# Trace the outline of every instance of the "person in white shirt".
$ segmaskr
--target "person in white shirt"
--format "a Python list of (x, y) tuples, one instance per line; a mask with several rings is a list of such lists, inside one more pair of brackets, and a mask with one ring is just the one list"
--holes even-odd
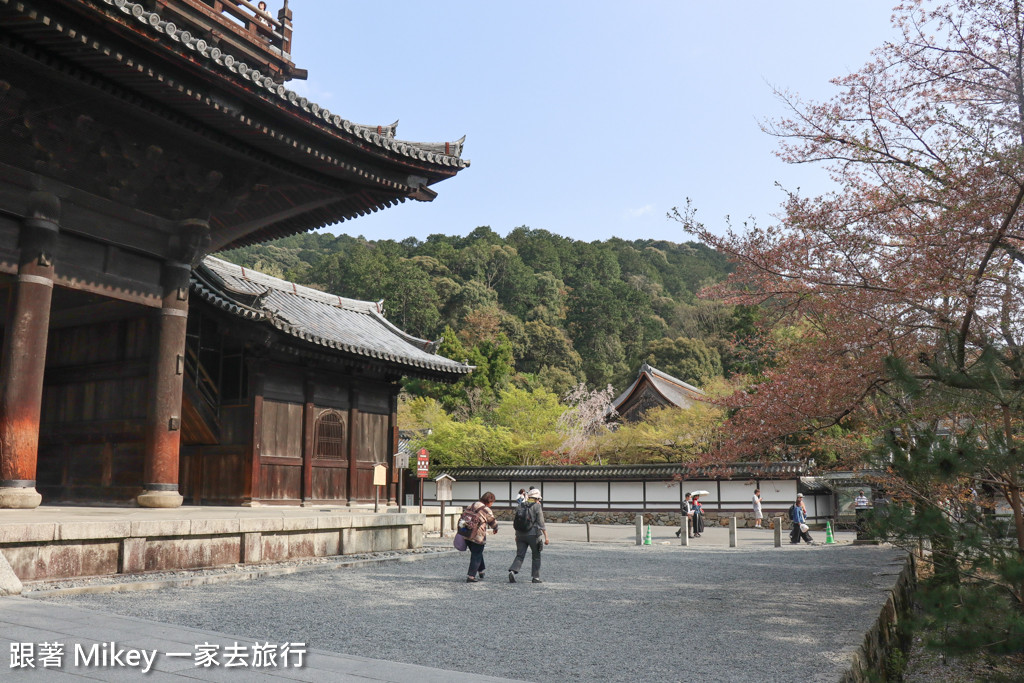
[(752, 500), (755, 523), (755, 528), (759, 529), (763, 528), (762, 525), (763, 516), (762, 507), (762, 500), (761, 498), (760, 489), (755, 489)]
[(865, 516), (866, 512), (870, 507), (870, 501), (865, 495), (863, 490), (859, 490), (854, 502), (855, 513), (856, 517), (856, 524), (857, 538), (862, 540), (865, 536)]

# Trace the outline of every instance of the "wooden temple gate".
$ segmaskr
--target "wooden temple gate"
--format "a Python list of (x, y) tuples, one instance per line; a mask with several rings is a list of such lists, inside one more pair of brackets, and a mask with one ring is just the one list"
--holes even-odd
[[(362, 473), (392, 450), (395, 384), (412, 362), (400, 354), (391, 365), (367, 362), (362, 351), (340, 346), (324, 349), (304, 337), (240, 323), (217, 356), (217, 372), (186, 339), (199, 323), (189, 301), (196, 268), (206, 254), (332, 224), (412, 198), (428, 202), (436, 194), (429, 186), (462, 170), (461, 142), (424, 144), (394, 140), (394, 127), (356, 125), (285, 88), (284, 81), (303, 74), (290, 63), (291, 13), (285, 6), (267, 30), (249, 2), (238, 1), (0, 0), (0, 335), (0, 507), (32, 508), (46, 499), (131, 500), (155, 508), (181, 505), (183, 491), (194, 499), (231, 502), (331, 500), (372, 501)], [(425, 370), (443, 378), (463, 370)], [(258, 316), (240, 303), (241, 318)]]

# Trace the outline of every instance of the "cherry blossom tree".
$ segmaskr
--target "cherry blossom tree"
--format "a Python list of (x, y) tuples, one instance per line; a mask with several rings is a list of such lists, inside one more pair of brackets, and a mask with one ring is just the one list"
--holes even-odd
[[(806, 101), (795, 94), (779, 90), (789, 116), (763, 126), (780, 140), (780, 157), (792, 163), (822, 163), (838, 189), (815, 198), (788, 192), (777, 225), (716, 234), (699, 223), (690, 205), (671, 214), (691, 233), (730, 256), (737, 267), (731, 278), (705, 295), (757, 306), (768, 313), (765, 337), (774, 349), (776, 365), (728, 401), (733, 412), (722, 458), (784, 450), (787, 440), (837, 425), (859, 425), (880, 438), (889, 435), (888, 457), (934, 459), (936, 450), (912, 442), (929, 425), (928, 435), (947, 434), (962, 450), (984, 451), (984, 458), (959, 457), (945, 474), (933, 469), (930, 481), (943, 486), (911, 486), (905, 478), (902, 490), (914, 506), (932, 506), (948, 518), (949, 491), (993, 486), (1012, 506), (1017, 568), (1024, 549), (1024, 518), (1021, 501), (1021, 445), (1024, 372), (1024, 226), (1021, 209), (1024, 192), (1024, 16), (1020, 2), (1009, 0), (916, 1), (897, 6), (892, 17), (900, 38), (880, 47), (858, 72), (833, 80), (839, 93), (825, 102)], [(1024, 577), (1007, 575), (998, 581), (1024, 609)]]
[(611, 404), (615, 396), (614, 388), (609, 384), (603, 389), (588, 390), (585, 384), (580, 383), (564, 397), (564, 402), (568, 407), (557, 420), (559, 433), (564, 437), (559, 449), (560, 458), (568, 464), (579, 464), (594, 460), (601, 465), (600, 437), (608, 433), (610, 429), (608, 420), (617, 416)]

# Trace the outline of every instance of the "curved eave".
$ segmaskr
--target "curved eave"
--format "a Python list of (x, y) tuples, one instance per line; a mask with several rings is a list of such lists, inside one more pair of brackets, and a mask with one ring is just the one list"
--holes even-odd
[(269, 322), (277, 329), (293, 338), (321, 348), (341, 352), (352, 356), (361, 357), (384, 362), (415, 372), (423, 371), (451, 376), (456, 379), (461, 376), (470, 373), (476, 367), (460, 364), (454, 365), (438, 362), (434, 363), (405, 357), (385, 352), (359, 345), (348, 344), (316, 335), (275, 318), (268, 318)]
[[(137, 3), (125, 2), (120, 10), (108, 0), (82, 0), (62, 8), (84, 12), (96, 23), (143, 48), (143, 55), (123, 52), (107, 38), (97, 25), (92, 32), (23, 1), (0, 0), (4, 15), (3, 30), (116, 83), (243, 142), (314, 171), (349, 181), (353, 180), (389, 193), (391, 202), (414, 194), (417, 188), (410, 179), (429, 185), (452, 176), (470, 163), (456, 155), (441, 154), (352, 123), (297, 95), (230, 56), (194, 38), (183, 44), (180, 34), (169, 36), (159, 14), (150, 12)], [(212, 92), (178, 75), (183, 69), (224, 91)], [(378, 167), (370, 170), (357, 160), (364, 159)]]
[(675, 405), (664, 393), (660, 391), (655, 383), (645, 374), (639, 377), (612, 405), (612, 408), (619, 413), (619, 407), (626, 403), (646, 384), (668, 404)]

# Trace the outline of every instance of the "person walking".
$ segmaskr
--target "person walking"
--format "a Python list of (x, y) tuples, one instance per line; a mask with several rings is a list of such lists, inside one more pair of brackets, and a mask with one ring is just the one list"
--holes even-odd
[(473, 503), (466, 511), (475, 515), (475, 525), (471, 530), (466, 540), (470, 555), (470, 562), (466, 580), (468, 584), (484, 579), (485, 565), (483, 554), (488, 528), (497, 534), (498, 526), (490, 507), (495, 499), (494, 493), (488, 491), (483, 494), (478, 501)]
[(755, 519), (755, 528), (759, 529), (763, 528), (762, 523), (763, 518), (762, 501), (760, 489), (755, 489), (752, 500), (754, 517)]
[(790, 536), (791, 544), (799, 544), (801, 537), (806, 544), (811, 544), (813, 540), (808, 531), (805, 531), (803, 527), (806, 526), (806, 513), (802, 503), (802, 494), (798, 494), (797, 502), (790, 508), (790, 518), (792, 522), (792, 528)]
[[(517, 552), (514, 560), (509, 569), (508, 577), (509, 583), (516, 583), (516, 577), (524, 562), (527, 549), (532, 551), (531, 569), (532, 583), (544, 583), (540, 578), (541, 558), (542, 547), (549, 544), (549, 538), (547, 533), (541, 503), (541, 492), (536, 489), (531, 489), (527, 494), (527, 500), (517, 512), (517, 518), (524, 518), (525, 531), (516, 527), (516, 542)], [(543, 535), (543, 544), (540, 542)]]

